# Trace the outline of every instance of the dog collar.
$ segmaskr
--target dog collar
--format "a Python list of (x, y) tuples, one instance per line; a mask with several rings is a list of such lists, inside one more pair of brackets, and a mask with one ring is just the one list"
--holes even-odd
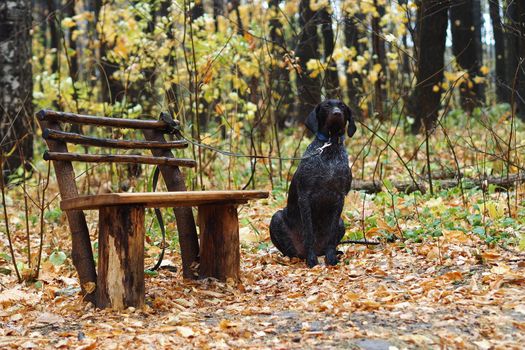
[(343, 135), (332, 140), (331, 139), (331, 138), (323, 133), (318, 131), (316, 134), (316, 138), (320, 141), (325, 143), (331, 141), (340, 144), (344, 142), (345, 136)]

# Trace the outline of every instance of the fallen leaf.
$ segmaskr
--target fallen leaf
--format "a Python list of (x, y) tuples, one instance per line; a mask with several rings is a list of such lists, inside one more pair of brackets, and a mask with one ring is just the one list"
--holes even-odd
[(63, 323), (65, 322), (64, 318), (58, 315), (48, 312), (43, 312), (36, 318), (35, 322), (38, 323), (50, 324)]
[(176, 328), (176, 332), (181, 336), (186, 338), (191, 337), (195, 335), (195, 333), (192, 328), (185, 326), (177, 326)]

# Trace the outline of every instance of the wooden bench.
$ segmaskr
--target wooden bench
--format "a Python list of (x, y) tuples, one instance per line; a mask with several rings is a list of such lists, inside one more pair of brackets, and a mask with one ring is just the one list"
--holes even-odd
[[(267, 191), (187, 191), (179, 166), (194, 167), (197, 163), (191, 159), (179, 159), (174, 157), (171, 150), (189, 146), (185, 140), (166, 141), (164, 134), (178, 134), (178, 122), (163, 112), (159, 120), (137, 120), (90, 116), (46, 110), (42, 110), (36, 114), (49, 150), (44, 155), (44, 159), (53, 161), (62, 200), (60, 205), (67, 215), (72, 237), (72, 259), (79, 276), (81, 287), (87, 298), (101, 308), (108, 307), (121, 308), (142, 306), (144, 302), (144, 260), (145, 208), (173, 207), (179, 235), (184, 278), (194, 278), (193, 266), (199, 265), (198, 275), (202, 278), (209, 277), (238, 280), (240, 271), (239, 230), (236, 206), (249, 200), (269, 197)], [(131, 193), (115, 193), (79, 196), (72, 161), (87, 162), (111, 162), (149, 164), (157, 165), (169, 192)], [(61, 123), (136, 129), (142, 130), (145, 140), (126, 140), (98, 138), (61, 130)], [(67, 143), (96, 147), (123, 149), (149, 149), (153, 155), (69, 153)], [(89, 234), (83, 210), (99, 210), (98, 271), (95, 267)], [(198, 220), (200, 231), (200, 247), (192, 211), (193, 206), (198, 206)]]

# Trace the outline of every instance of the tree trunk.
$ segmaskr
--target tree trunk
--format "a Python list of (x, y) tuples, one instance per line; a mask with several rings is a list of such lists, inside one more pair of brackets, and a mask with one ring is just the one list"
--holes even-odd
[(5, 158), (3, 166), (5, 179), (21, 165), (23, 160), (31, 161), (33, 153), (33, 115), (32, 92), (33, 87), (31, 59), (32, 55), (32, 41), (30, 31), (32, 27), (32, 0), (5, 0), (0, 3), (0, 130), (0, 152), (12, 154)]
[(219, 17), (223, 16), (225, 12), (225, 1), (223, 0), (213, 0), (213, 15), (215, 26), (215, 31), (218, 32), (219, 30)]
[(120, 310), (130, 307), (141, 307), (144, 303), (145, 288), (144, 275), (144, 259), (145, 207), (138, 206), (116, 206), (100, 207), (99, 212), (98, 269), (96, 303), (97, 308), (111, 307)]
[(275, 113), (275, 119), (279, 128), (284, 128), (286, 120), (290, 117), (289, 113), (291, 104), (293, 103), (290, 92), (290, 72), (284, 64), (286, 54), (285, 49), (286, 45), (284, 35), (284, 30), (283, 25), (279, 19), (280, 17), (279, 6), (280, 0), (269, 0), (269, 7), (271, 15), (269, 22), (271, 43), (271, 53), (274, 59), (275, 65), (271, 64), (270, 78), (271, 90), (279, 96), (276, 107), (272, 112)]
[(377, 0), (374, 0), (374, 5), (378, 14), (377, 16), (373, 15), (372, 18), (372, 34), (373, 56), (372, 62), (373, 64), (372, 70), (377, 65), (381, 66), (377, 79), (374, 83), (374, 104), (373, 108), (374, 112), (378, 114), (379, 119), (384, 120), (386, 116), (384, 112), (384, 104), (387, 98), (387, 93), (385, 88), (386, 76), (386, 54), (385, 43), (383, 36), (382, 29), (380, 25), (380, 19), (385, 15), (385, 10), (383, 6), (378, 5)]
[(240, 4), (240, 0), (228, 0), (228, 12), (235, 12), (236, 20), (237, 34), (241, 36), (244, 35), (244, 29), (241, 17), (239, 8)]
[(297, 77), (297, 86), (299, 102), (298, 115), (299, 121), (303, 122), (306, 117), (320, 101), (321, 97), (321, 90), (319, 77), (311, 77), (307, 69), (307, 64), (310, 59), (319, 60), (319, 37), (317, 31), (317, 13), (311, 10), (309, 0), (301, 0), (299, 6), (299, 23), (301, 32), (296, 52), (301, 69)]
[(518, 97), (516, 98), (517, 108), (517, 113), (521, 120), (525, 121), (525, 0), (520, 0), (518, 4), (519, 24), (519, 56), (521, 59), (519, 70), (517, 89), (516, 87)]
[(484, 89), (482, 83), (476, 83), (474, 78), (480, 75), (480, 68), (482, 63), (481, 24), (481, 15), (480, 0), (465, 0), (458, 2), (452, 3), (450, 7), (450, 15), (452, 38), (452, 50), (460, 67), (468, 72), (468, 80), (460, 84), (460, 88), (461, 104), (464, 110), (470, 113), (476, 107), (482, 104), (484, 100)]
[(501, 17), (500, 14), (500, 5), (499, 0), (489, 0), (490, 14), (494, 34), (495, 46), (495, 89), (497, 101), (500, 103), (509, 101), (508, 89), (505, 87), (506, 83), (506, 78), (505, 47), (504, 36)]
[(507, 83), (510, 94), (509, 101), (512, 104), (517, 116), (525, 121), (525, 64), (523, 60), (525, 59), (525, 0), (511, 1), (507, 8), (506, 12), (508, 16), (508, 23), (506, 27), (507, 68)]
[(49, 48), (53, 54), (53, 57), (51, 67), (51, 72), (58, 72), (59, 66), (60, 37), (59, 28), (59, 24), (57, 18), (57, 11), (58, 7), (57, 4), (57, 0), (47, 0), (47, 21), (50, 31), (50, 35)]
[[(359, 42), (359, 40), (363, 35), (362, 31), (359, 30), (359, 22), (364, 19), (361, 13), (356, 13), (354, 14), (345, 14), (344, 25), (345, 46), (349, 48), (354, 48), (356, 52), (356, 56), (360, 55), (364, 52), (362, 46)], [(349, 100), (349, 105), (352, 109), (355, 115), (356, 119), (363, 119), (363, 113), (360, 104), (362, 93), (362, 76), (357, 72), (351, 72), (350, 74), (347, 70), (347, 92)]]
[[(124, 90), (122, 82), (113, 77), (114, 73), (118, 70), (119, 67), (117, 63), (111, 61), (107, 55), (115, 43), (109, 43), (106, 38), (102, 28), (98, 34), (100, 49), (99, 47), (100, 71), (100, 78), (102, 86), (101, 93), (101, 98), (103, 102), (112, 104), (122, 99)], [(95, 0), (95, 21), (102, 21), (101, 16), (106, 16), (102, 8), (106, 0)]]
[[(134, 82), (125, 81), (126, 100), (132, 104), (141, 106), (145, 114), (152, 115), (156, 100), (155, 91), (156, 72), (154, 66), (145, 66), (156, 59), (150, 55), (153, 54), (147, 48), (141, 50), (140, 57), (140, 63), (144, 68), (141, 69), (141, 79)], [(155, 6), (153, 4), (150, 10), (150, 19), (147, 23), (146, 27), (143, 31), (147, 36), (151, 36), (154, 31), (157, 15)], [(143, 20), (144, 13), (135, 15), (136, 22), (138, 22)], [(140, 6), (140, 1), (134, 0), (135, 6)]]
[[(177, 84), (170, 82), (169, 86), (165, 91), (168, 107), (170, 114), (175, 116), (179, 114), (180, 109), (179, 98), (180, 94)], [(171, 18), (170, 10), (171, 0), (163, 0), (160, 7), (159, 13), (161, 17)], [(177, 46), (173, 45), (170, 50), (167, 57), (165, 58), (168, 63), (169, 67), (174, 67), (176, 58), (176, 47)], [(166, 34), (169, 41), (174, 41), (174, 25), (172, 22)], [(175, 70), (171, 71), (175, 73)]]
[(340, 93), (339, 81), (336, 62), (333, 60), (332, 56), (335, 46), (335, 40), (332, 25), (332, 12), (328, 4), (324, 9), (320, 10), (319, 13), (323, 38), (324, 54), (324, 61), (327, 65), (327, 69), (325, 72), (324, 82), (325, 94), (328, 98), (339, 97)]
[[(69, 47), (71, 54), (68, 53), (70, 64), (70, 75), (74, 82), (76, 82), (78, 78), (78, 74), (79, 66), (78, 61), (77, 42), (75, 37), (74, 39), (73, 33), (77, 26), (68, 28), (67, 33), (67, 43)], [(67, 1), (63, 8), (64, 9), (64, 13), (67, 17), (72, 18), (75, 16), (75, 5), (76, 1)]]
[(423, 0), (421, 4), (421, 14), (417, 28), (418, 32), (417, 36), (418, 40), (418, 56), (416, 78), (417, 83), (409, 100), (408, 110), (409, 114), (414, 118), (414, 123), (412, 126), (412, 133), (418, 133), (424, 124), (426, 130), (431, 130), (434, 126), (437, 119), (440, 106), (440, 99), (442, 90), (441, 85), (443, 79), (444, 57), (449, 2), (440, 0)]

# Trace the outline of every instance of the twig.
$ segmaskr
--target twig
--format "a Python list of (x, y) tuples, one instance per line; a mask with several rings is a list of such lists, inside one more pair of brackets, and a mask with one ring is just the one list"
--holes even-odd
[(45, 194), (47, 190), (49, 184), (50, 174), (50, 165), (48, 161), (48, 167), (47, 171), (46, 182), (44, 186), (43, 185), (42, 193), (40, 213), (40, 242), (39, 249), (37, 266), (36, 277), (38, 279), (40, 270), (42, 253), (43, 247), (43, 242), (45, 222), (44, 223), (45, 201)]
[(4, 220), (6, 227), (6, 232), (9, 244), (10, 252), (12, 260), (17, 277), (19, 284), (22, 280), (16, 262), (16, 258), (14, 252), (12, 241), (9, 228), (9, 220), (7, 211), (7, 207), (5, 197), (5, 187), (3, 178), (3, 163), (4, 161), (3, 152), (0, 152), (0, 174), (2, 174), (0, 177), (0, 187), (2, 195), (2, 202), (4, 214)]

